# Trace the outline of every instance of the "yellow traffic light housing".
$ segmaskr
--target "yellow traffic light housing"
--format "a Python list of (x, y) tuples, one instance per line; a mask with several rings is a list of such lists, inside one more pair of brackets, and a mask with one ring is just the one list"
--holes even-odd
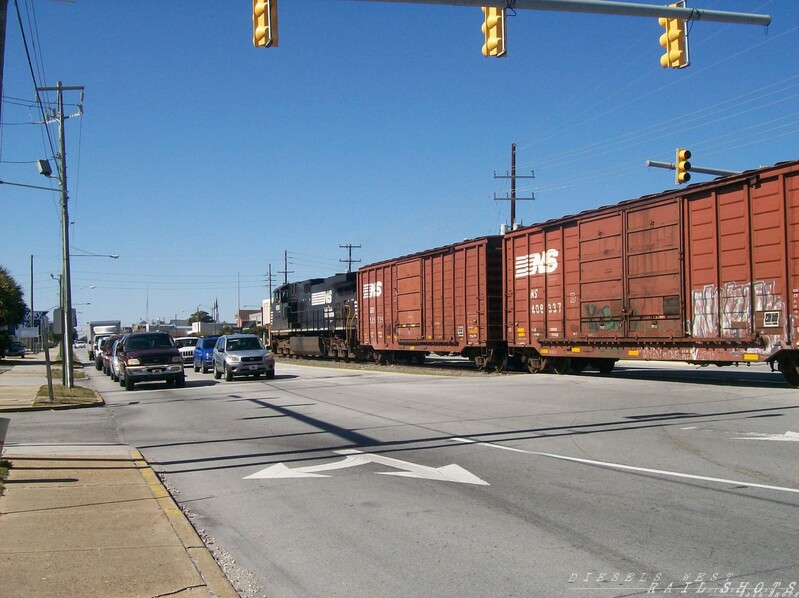
[(253, 0), (253, 44), (257, 47), (278, 47), (277, 10), (277, 0)]
[(689, 161), (691, 154), (690, 150), (678, 148), (676, 151), (675, 176), (677, 184), (683, 184), (689, 182), (691, 177), (689, 172), (691, 168), (691, 164)]
[(484, 56), (505, 57), (507, 54), (505, 45), (506, 23), (506, 8), (490, 7), (483, 6), (482, 10), (484, 14), (484, 22), (482, 26), (482, 30), (484, 34), (484, 44), (482, 48), (482, 52)]
[[(662, 17), (658, 19), (659, 24), (665, 31), (660, 38), (660, 45), (665, 49), (665, 53), (661, 57), (660, 62), (662, 67), (667, 68), (684, 68), (690, 65), (688, 50), (688, 44), (685, 21), (681, 19), (673, 19)], [(684, 2), (671, 4), (672, 7), (684, 7)]]

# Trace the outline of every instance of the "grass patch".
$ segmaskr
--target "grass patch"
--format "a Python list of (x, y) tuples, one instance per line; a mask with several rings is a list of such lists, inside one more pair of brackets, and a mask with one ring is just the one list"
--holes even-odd
[[(80, 379), (86, 379), (87, 377), (86, 373), (80, 368), (73, 368), (73, 379), (77, 380)], [(62, 378), (62, 368), (51, 367), (52, 376), (54, 380)]]
[(34, 405), (47, 404), (68, 404), (72, 405), (87, 404), (92, 404), (100, 402), (99, 398), (95, 392), (87, 388), (76, 386), (72, 388), (53, 384), (53, 403), (49, 402), (48, 386), (44, 385), (39, 388)]
[(9, 470), (12, 466), (11, 462), (4, 460), (0, 460), (0, 495), (4, 494), (3, 493), (4, 485), (4, 481), (8, 476)]

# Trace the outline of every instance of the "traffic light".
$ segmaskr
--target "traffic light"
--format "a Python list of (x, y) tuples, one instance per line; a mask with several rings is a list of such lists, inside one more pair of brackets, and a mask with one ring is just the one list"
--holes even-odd
[(257, 47), (263, 47), (278, 46), (277, 12), (277, 0), (253, 0), (253, 44)]
[(689, 172), (691, 168), (691, 164), (689, 160), (691, 157), (691, 152), (686, 149), (677, 148), (676, 153), (675, 176), (677, 185), (689, 182), (691, 177)]
[[(664, 28), (665, 32), (660, 36), (660, 45), (665, 49), (665, 53), (661, 57), (660, 62), (662, 67), (667, 68), (684, 68), (690, 65), (689, 61), (686, 28), (684, 19), (672, 19), (661, 17), (658, 20), (660, 26)], [(673, 7), (681, 7), (685, 3), (678, 3), (669, 5)]]
[(484, 56), (488, 56), (503, 57), (507, 55), (505, 44), (505, 36), (506, 8), (488, 7), (483, 6), (482, 10), (484, 14), (484, 22), (482, 26), (482, 30), (484, 34), (484, 44), (482, 48), (482, 52)]

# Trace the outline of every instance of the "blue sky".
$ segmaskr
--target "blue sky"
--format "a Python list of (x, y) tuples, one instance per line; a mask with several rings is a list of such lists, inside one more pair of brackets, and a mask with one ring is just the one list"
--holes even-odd
[[(674, 172), (643, 166), (646, 160), (673, 162), (675, 147), (689, 148), (697, 165), (738, 171), (799, 158), (799, 5), (791, 0), (689, 2), (692, 7), (772, 15), (771, 27), (698, 22), (690, 28), (691, 67), (677, 71), (659, 67), (661, 28), (654, 19), (520, 10), (508, 20), (508, 59), (483, 58), (480, 8), (322, 0), (280, 1), (280, 47), (265, 50), (252, 47), (251, 0), (200, 1), (10, 0), (7, 32), (0, 155), (0, 180), (47, 186), (32, 161), (52, 155), (33, 103), (34, 89), (15, 8), (19, 7), (39, 86), (85, 85), (84, 116), (66, 121), (72, 253), (120, 254), (119, 260), (85, 256), (72, 261), (73, 296), (81, 330), (86, 320), (119, 318), (126, 324), (143, 319), (183, 317), (218, 300), (222, 318), (231, 321), (238, 306), (258, 305), (268, 295), (266, 273), (271, 263), (275, 286), (283, 281), (283, 253), (288, 250), (289, 281), (326, 276), (344, 270), (345, 244), (363, 245), (352, 256), (365, 264), (496, 232), (509, 218), (509, 202), (493, 200), (508, 195), (509, 181), (495, 178), (510, 169), (510, 144), (517, 143), (517, 174), (535, 173), (535, 179), (518, 181), (517, 195), (537, 198), (517, 204), (517, 220), (529, 224), (673, 188)], [(0, 260), (30, 296), (30, 254), (34, 254), (34, 308), (45, 309), (58, 304), (57, 284), (49, 276), (60, 272), (59, 194), (4, 185), (0, 187)], [(68, 91), (66, 112), (73, 113), (80, 95)]]

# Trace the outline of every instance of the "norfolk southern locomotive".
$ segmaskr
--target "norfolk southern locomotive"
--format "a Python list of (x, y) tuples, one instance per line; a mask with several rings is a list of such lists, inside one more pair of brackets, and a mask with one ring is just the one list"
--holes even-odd
[(345, 359), (357, 358), (362, 356), (357, 336), (357, 322), (356, 273), (346, 273), (333, 276), (325, 279), (319, 278), (282, 285), (273, 292), (272, 304), (271, 350), (279, 356), (321, 356)]

